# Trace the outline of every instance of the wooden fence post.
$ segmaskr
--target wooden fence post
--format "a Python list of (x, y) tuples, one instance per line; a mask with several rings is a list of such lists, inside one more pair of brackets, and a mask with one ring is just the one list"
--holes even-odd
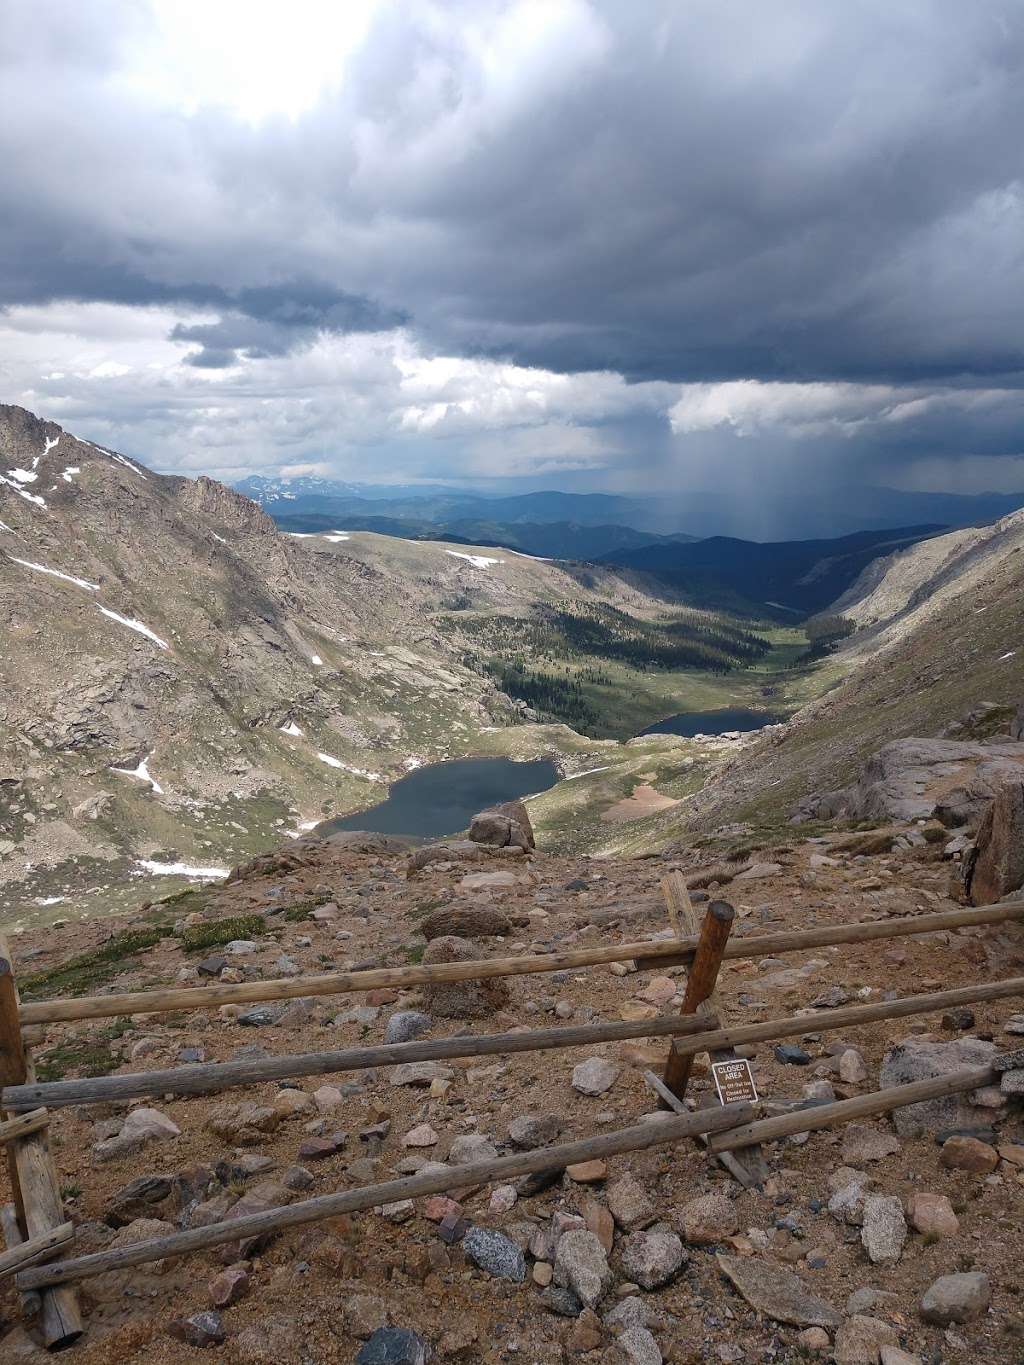
[[(681, 1013), (685, 1015), (697, 1013), (701, 1005), (713, 995), (725, 948), (735, 915), (734, 907), (723, 901), (710, 902), (702, 924), (697, 947), (689, 973)], [(680, 1055), (672, 1045), (664, 1072), (664, 1084), (681, 1102), (684, 1098), (693, 1063), (693, 1054)]]
[[(16, 1199), (19, 1227), (24, 1243), (45, 1239), (65, 1224), (59, 1184), (49, 1146), (47, 1128), (41, 1128), (19, 1136), (5, 1145), (11, 1162), (12, 1185)], [(35, 1079), (30, 1051), (23, 1045), (19, 1013), (19, 1001), (11, 954), (5, 939), (0, 938), (0, 1066), (6, 1074), (13, 1070), (18, 1076), (17, 1085)], [(50, 1349), (59, 1349), (72, 1344), (81, 1335), (83, 1328), (77, 1293), (70, 1284), (62, 1284), (42, 1291), (40, 1321), (44, 1342)]]
[[(678, 870), (662, 880), (662, 888), (668, 907), (670, 919), (678, 937), (697, 935), (696, 917), (685, 880)], [(717, 1160), (746, 1188), (760, 1187), (768, 1178), (770, 1171), (759, 1146), (754, 1145), (740, 1155), (722, 1152), (717, 1154)], [(732, 907), (721, 901), (711, 905), (701, 930), (701, 942), (715, 906), (723, 907), (722, 913), (728, 911), (727, 921), (718, 931), (721, 937), (721, 948), (709, 991), (696, 1001), (695, 1012), (706, 1017), (714, 1013), (720, 1015), (720, 1025), (725, 1026), (724, 1010), (716, 991), (718, 968), (727, 943), (734, 915)], [(652, 1076), (651, 1081), (662, 1105), (677, 1112), (685, 1112), (682, 1099), (689, 1076), (694, 1054), (680, 1054), (673, 1042), (668, 1065), (689, 1063), (678, 1070), (682, 1078), (682, 1087), (670, 1085), (667, 1067), (664, 1081), (660, 1082)], [(710, 1051), (708, 1059), (712, 1062), (734, 1059), (737, 1054), (732, 1046)], [(687, 1011), (694, 974), (692, 968), (682, 1011)], [(694, 995), (698, 996), (703, 987), (699, 982), (694, 987)]]

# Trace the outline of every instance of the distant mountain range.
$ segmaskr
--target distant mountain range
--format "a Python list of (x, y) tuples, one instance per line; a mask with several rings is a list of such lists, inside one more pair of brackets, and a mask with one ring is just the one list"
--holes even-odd
[(764, 606), (797, 619), (825, 609), (848, 589), (871, 561), (909, 547), (937, 534), (944, 528), (928, 525), (880, 531), (864, 531), (840, 538), (760, 543), (719, 536), (688, 544), (658, 544), (612, 552), (603, 561), (639, 570), (654, 576), (690, 600), (709, 608), (762, 611)]
[[(235, 485), (274, 517), (315, 515), (343, 529), (348, 518), (358, 530), (357, 518), (381, 517), (400, 522), (426, 522), (436, 534), (463, 521), (493, 527), (552, 524), (593, 527), (618, 527), (647, 534), (654, 541), (664, 537), (704, 539), (713, 536), (776, 542), (807, 538), (809, 530), (817, 537), (843, 537), (857, 532), (926, 525), (959, 526), (988, 524), (1016, 509), (1024, 499), (1014, 494), (919, 493), (852, 485), (807, 486), (721, 492), (659, 493), (641, 496), (549, 490), (504, 496), (437, 485), (370, 485), (308, 477), (290, 479), (253, 476)], [(321, 529), (323, 521), (304, 529)], [(607, 553), (620, 547), (609, 543)]]

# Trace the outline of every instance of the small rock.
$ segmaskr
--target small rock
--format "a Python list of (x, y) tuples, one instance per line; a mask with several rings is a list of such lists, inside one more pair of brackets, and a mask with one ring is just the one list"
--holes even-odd
[(901, 1142), (892, 1134), (866, 1125), (848, 1124), (844, 1132), (842, 1150), (843, 1161), (846, 1165), (856, 1167), (871, 1162), (882, 1160), (901, 1151)]
[(192, 1347), (202, 1348), (220, 1344), (225, 1340), (226, 1334), (220, 1314), (215, 1311), (199, 1312), (187, 1318), (174, 1319), (168, 1326), (168, 1333), (173, 1337)]
[(391, 1086), (413, 1085), (418, 1086), (429, 1086), (434, 1079), (452, 1080), (455, 1074), (452, 1068), (433, 1061), (423, 1061), (400, 1064), (392, 1069), (390, 1078)]
[(249, 1291), (251, 1282), (247, 1266), (240, 1263), (229, 1266), (213, 1279), (208, 1286), (210, 1301), (214, 1308), (221, 1309), (228, 1307), (242, 1299)]
[(570, 1179), (579, 1184), (585, 1184), (598, 1183), (604, 1181), (607, 1175), (607, 1164), (603, 1160), (596, 1159), (572, 1164), (566, 1168), (566, 1172)]
[(318, 1111), (322, 1114), (329, 1114), (340, 1108), (344, 1101), (341, 1091), (334, 1086), (324, 1085), (314, 1091), (312, 1097)]
[(710, 1193), (689, 1201), (682, 1209), (680, 1214), (684, 1236), (687, 1242), (696, 1245), (713, 1245), (736, 1233), (739, 1223), (732, 1201), (722, 1194)]
[(428, 1031), (433, 1027), (433, 1017), (421, 1011), (409, 1010), (396, 1012), (389, 1018), (385, 1031), (384, 1044), (394, 1044), (408, 1042)]
[(518, 1147), (530, 1150), (548, 1145), (556, 1140), (564, 1127), (560, 1116), (553, 1114), (542, 1115), (522, 1115), (512, 1120), (508, 1129), (511, 1140)]
[(901, 1201), (896, 1196), (870, 1195), (865, 1198), (861, 1241), (873, 1264), (894, 1264), (899, 1261), (908, 1233)]
[(988, 1174), (995, 1170), (999, 1159), (997, 1150), (988, 1144), (971, 1137), (952, 1136), (943, 1144), (940, 1154), (940, 1164), (949, 1169), (959, 1169), (982, 1174)]
[(622, 1250), (622, 1263), (624, 1271), (635, 1283), (648, 1290), (656, 1289), (669, 1282), (687, 1262), (688, 1258), (680, 1238), (673, 1232), (636, 1231), (627, 1237)]
[(867, 1068), (861, 1053), (855, 1049), (847, 1049), (839, 1058), (839, 1074), (842, 1081), (848, 1084), (860, 1084), (867, 1080), (868, 1074)]
[(959, 1230), (959, 1221), (948, 1198), (944, 1195), (922, 1192), (913, 1192), (907, 1201), (907, 1214), (914, 1229), (921, 1234), (939, 1237), (948, 1237), (956, 1235)]
[(523, 1252), (510, 1238), (495, 1230), (474, 1226), (467, 1233), (462, 1244), (466, 1254), (475, 1264), (493, 1276), (521, 1283), (526, 1279), (526, 1266)]
[(489, 1161), (498, 1157), (498, 1152), (494, 1145), (484, 1136), (479, 1134), (470, 1134), (457, 1137), (452, 1143), (447, 1160), (450, 1165), (464, 1165), (482, 1161)]
[(775, 1058), (781, 1063), (802, 1066), (809, 1065), (812, 1059), (805, 1050), (794, 1044), (780, 1044), (775, 1046), (773, 1050)]
[(627, 1232), (644, 1226), (654, 1220), (656, 1210), (653, 1202), (643, 1187), (629, 1171), (609, 1184), (606, 1195), (609, 1209), (617, 1225)]
[(592, 1232), (583, 1229), (566, 1232), (559, 1240), (556, 1253), (556, 1268), (567, 1280), (577, 1298), (586, 1306), (593, 1309), (611, 1286), (612, 1275), (604, 1250), (599, 1240)]
[(626, 1328), (617, 1339), (617, 1345), (631, 1365), (662, 1365), (663, 1355), (652, 1333), (645, 1327), (635, 1324)]
[(953, 1323), (964, 1323), (976, 1318), (986, 1311), (991, 1299), (991, 1289), (988, 1276), (981, 1272), (947, 1274), (934, 1281), (923, 1296), (920, 1307), (921, 1317), (927, 1322), (945, 1327)]
[(553, 1267), (549, 1262), (541, 1261), (536, 1261), (533, 1266), (532, 1274), (533, 1281), (540, 1287), (545, 1289), (551, 1282), (553, 1274)]
[(885, 1322), (869, 1316), (857, 1315), (843, 1323), (836, 1334), (833, 1359), (836, 1365), (877, 1365), (882, 1344), (896, 1345), (898, 1340), (895, 1330)]
[(426, 1365), (432, 1354), (430, 1346), (414, 1332), (406, 1328), (384, 1327), (375, 1331), (360, 1349), (355, 1358), (355, 1365)]
[(420, 1148), (434, 1146), (439, 1140), (439, 1136), (429, 1123), (421, 1123), (406, 1133), (402, 1139), (403, 1147)]
[(583, 1094), (596, 1097), (605, 1094), (614, 1084), (620, 1073), (621, 1069), (618, 1064), (608, 1059), (599, 1057), (592, 1057), (574, 1066), (572, 1077), (572, 1085), (574, 1089)]

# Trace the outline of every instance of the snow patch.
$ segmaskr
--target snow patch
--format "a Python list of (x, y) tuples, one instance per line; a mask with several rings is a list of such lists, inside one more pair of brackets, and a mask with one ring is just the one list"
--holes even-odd
[(73, 482), (73, 477), (81, 472), (81, 468), (78, 466), (67, 466), (62, 473), (62, 479), (69, 484)]
[(229, 875), (230, 869), (217, 867), (198, 867), (179, 862), (178, 863), (164, 864), (151, 860), (137, 860), (136, 865), (152, 875), (163, 875), (184, 876), (194, 879), (223, 879)]
[(58, 896), (40, 897), (35, 898), (35, 905), (42, 907), (46, 907), (64, 902), (68, 899), (66, 896), (56, 895)]
[(169, 650), (170, 646), (145, 625), (136, 620), (122, 616), (111, 610), (97, 604), (101, 612), (107, 617), (147, 637), (164, 650)]
[(341, 531), (333, 531), (329, 534), (325, 533), (323, 538), (331, 543), (338, 543), (350, 540), (351, 538), (349, 534)]
[(1012, 658), (1016, 656), (1017, 650), (1012, 650), (999, 657), (999, 661), (1004, 661)]
[(605, 765), (597, 767), (567, 776), (564, 780), (567, 781), (575, 780), (592, 774), (608, 770), (613, 765)]
[(229, 543), (221, 536), (215, 532), (211, 532), (211, 534), (215, 540), (224, 545), (226, 545)]
[(383, 775), (351, 765), (323, 752), (318, 752), (317, 757), (323, 762), (329, 766), (346, 771), (353, 775), (361, 777), (371, 781), (382, 782), (386, 780)]
[(2, 521), (0, 521), (0, 531), (2, 531), (13, 534), (16, 534), (11, 527)]
[(492, 566), (504, 563), (503, 559), (454, 551), (446, 549), (445, 553), (452, 557), (456, 557), (471, 563), (475, 568), (486, 569)]
[(416, 770), (424, 765), (424, 759), (415, 756), (411, 756), (403, 760), (403, 767), (409, 772)]
[(42, 454), (43, 459), (49, 452), (49, 451), (58, 445), (61, 438), (60, 433), (58, 436), (52, 439), (44, 438), (44, 450)]
[(21, 487), (17, 481), (0, 474), (0, 483), (10, 488), (26, 501), (39, 506), (45, 509), (47, 504), (43, 497), (32, 493)]
[(292, 721), (287, 724), (279, 727), (280, 732), (286, 735), (297, 737), (302, 737), (304, 732)]
[(8, 475), (21, 483), (30, 483), (35, 482), (38, 478), (38, 474), (33, 471), (26, 470), (18, 468), (8, 470)]
[(314, 653), (311, 657), (311, 663), (316, 667), (323, 666), (323, 661), (321, 657)]
[(314, 538), (318, 533), (284, 533), (291, 538)]
[(126, 458), (117, 452), (102, 447), (91, 441), (84, 441), (84, 444), (88, 445), (98, 452), (119, 463), (144, 480), (148, 477)]
[(138, 763), (137, 769), (131, 770), (114, 767), (110, 768), (112, 772), (131, 777), (149, 784), (155, 794), (163, 794), (163, 789), (160, 785), (151, 775), (148, 768), (148, 760), (153, 755), (148, 755)]
[(99, 591), (99, 585), (45, 566), (41, 564), (21, 559), (14, 556), (7, 556), (11, 561), (30, 569), (68, 582), (91, 591)]

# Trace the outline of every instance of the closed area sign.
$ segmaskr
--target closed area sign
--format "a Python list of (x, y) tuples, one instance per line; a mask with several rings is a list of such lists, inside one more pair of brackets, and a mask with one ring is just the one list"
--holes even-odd
[(749, 1062), (743, 1058), (713, 1063), (712, 1070), (720, 1101), (724, 1105), (742, 1102), (756, 1102), (758, 1097)]

